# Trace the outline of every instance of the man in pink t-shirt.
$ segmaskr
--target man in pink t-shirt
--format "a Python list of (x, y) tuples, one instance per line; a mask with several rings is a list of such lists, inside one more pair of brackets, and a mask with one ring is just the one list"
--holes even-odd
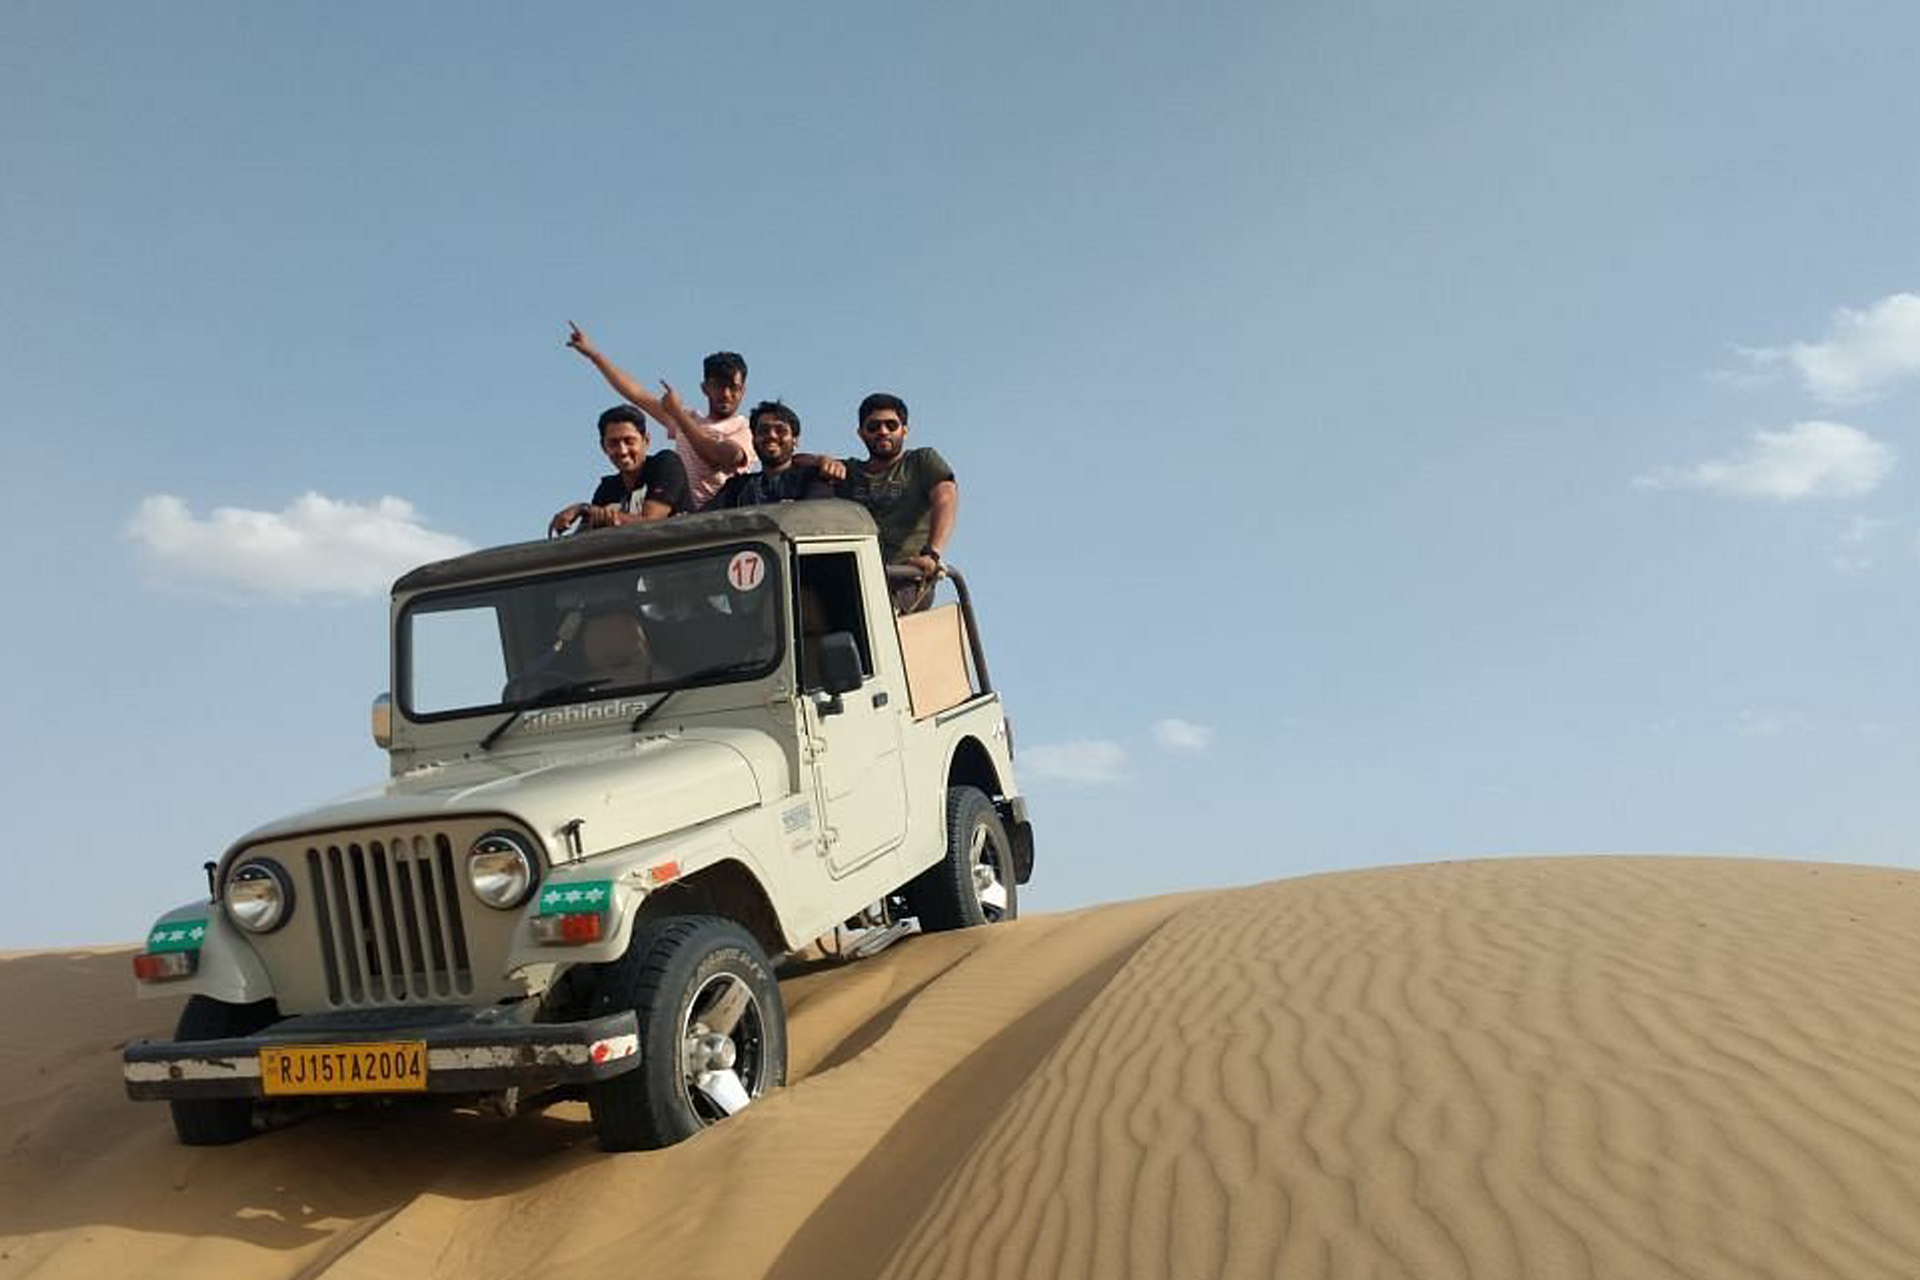
[(615, 392), (666, 428), (686, 469), (694, 510), (702, 506), (734, 475), (749, 469), (753, 458), (751, 429), (746, 417), (739, 413), (746, 381), (747, 364), (738, 353), (720, 352), (705, 357), (701, 389), (708, 401), (707, 413), (672, 412), (680, 407), (671, 386), (662, 379), (663, 396), (657, 396), (609, 361), (578, 326), (571, 323), (567, 345), (592, 362)]

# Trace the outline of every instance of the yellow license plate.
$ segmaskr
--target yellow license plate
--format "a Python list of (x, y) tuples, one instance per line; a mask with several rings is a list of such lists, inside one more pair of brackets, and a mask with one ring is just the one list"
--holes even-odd
[(424, 1091), (427, 1086), (426, 1062), (427, 1052), (424, 1042), (395, 1042), (331, 1046), (263, 1047), (260, 1052), (263, 1089), (267, 1095), (365, 1093)]

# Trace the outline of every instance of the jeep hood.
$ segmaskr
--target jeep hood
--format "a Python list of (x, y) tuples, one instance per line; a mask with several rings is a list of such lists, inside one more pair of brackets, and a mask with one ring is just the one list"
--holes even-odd
[(466, 759), (416, 768), (360, 793), (261, 826), (238, 841), (233, 848), (310, 833), (433, 821), (434, 817), (498, 812), (520, 821), (546, 842), (549, 856), (558, 861), (567, 855), (561, 830), (578, 818), (582, 853), (591, 855), (652, 839), (756, 805), (784, 793), (785, 764), (779, 748), (767, 735), (743, 730), (710, 730), (639, 738), (622, 737), (596, 748), (576, 738), (547, 750)]

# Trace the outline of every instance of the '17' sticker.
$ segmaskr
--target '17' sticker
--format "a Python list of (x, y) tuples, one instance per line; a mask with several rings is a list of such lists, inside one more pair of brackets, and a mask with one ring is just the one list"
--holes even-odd
[(759, 587), (764, 578), (765, 566), (762, 556), (757, 552), (743, 551), (736, 554), (729, 563), (727, 574), (730, 584), (738, 591), (752, 591)]

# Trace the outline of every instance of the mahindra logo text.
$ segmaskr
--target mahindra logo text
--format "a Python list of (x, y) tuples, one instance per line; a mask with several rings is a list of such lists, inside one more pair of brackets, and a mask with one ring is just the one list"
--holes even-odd
[(555, 729), (609, 720), (631, 718), (645, 711), (648, 704), (644, 699), (622, 699), (611, 702), (578, 705), (530, 711), (522, 719), (522, 726), (535, 730)]

